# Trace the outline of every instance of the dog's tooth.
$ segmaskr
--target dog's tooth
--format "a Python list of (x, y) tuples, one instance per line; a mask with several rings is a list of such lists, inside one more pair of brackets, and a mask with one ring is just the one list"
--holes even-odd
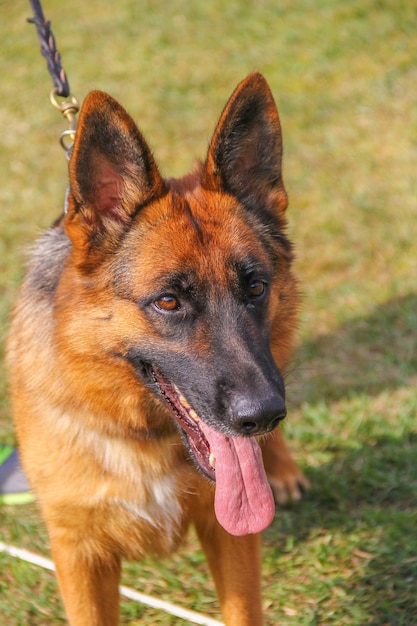
[(187, 411), (189, 415), (193, 420), (197, 422), (201, 420), (200, 419), (198, 415), (194, 409), (191, 406), (185, 397), (180, 391), (176, 385), (174, 385), (174, 389), (178, 396), (178, 398), (181, 404)]
[(211, 451), (209, 458), (209, 463), (214, 469), (216, 465), (216, 460), (215, 455)]
[(174, 386), (180, 402), (186, 409), (189, 409), (191, 407), (186, 399), (180, 392), (176, 386)]
[(197, 422), (201, 420), (200, 419), (198, 415), (195, 410), (190, 407), (189, 412), (189, 414), (192, 419)]
[(180, 401), (183, 406), (188, 409), (190, 408), (190, 406), (188, 402), (184, 396), (180, 395)]

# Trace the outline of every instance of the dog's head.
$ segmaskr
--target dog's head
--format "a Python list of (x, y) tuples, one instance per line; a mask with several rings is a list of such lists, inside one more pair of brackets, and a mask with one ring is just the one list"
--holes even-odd
[[(106, 333), (105, 319), (113, 330), (106, 335), (106, 350), (130, 367), (140, 387), (144, 385), (163, 403), (179, 427), (197, 467), (216, 482), (216, 507), (219, 520), (232, 533), (256, 532), (269, 523), (274, 507), (260, 461), (260, 452), (254, 436), (269, 432), (285, 417), (284, 387), (280, 369), (287, 357), (294, 330), (297, 301), (296, 285), (290, 270), (292, 251), (284, 232), (287, 198), (281, 175), (282, 140), (279, 119), (273, 97), (263, 77), (254, 73), (240, 84), (225, 107), (208, 150), (207, 159), (194, 174), (174, 182), (162, 179), (148, 146), (130, 117), (112, 98), (98, 91), (90, 94), (83, 105), (70, 168), (71, 191), (65, 229), (72, 242), (72, 253), (79, 277), (96, 308), (95, 324), (86, 327), (91, 336), (96, 332)], [(250, 498), (250, 506), (259, 521), (253, 524), (241, 510), (230, 512), (238, 499)], [(101, 303), (107, 314), (97, 315)], [(96, 327), (99, 316), (104, 326)]]

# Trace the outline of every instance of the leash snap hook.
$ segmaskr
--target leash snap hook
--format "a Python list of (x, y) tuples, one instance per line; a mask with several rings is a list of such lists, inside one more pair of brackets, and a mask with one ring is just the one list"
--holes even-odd
[(58, 109), (67, 120), (70, 124), (70, 129), (75, 131), (76, 127), (76, 115), (80, 108), (78, 101), (72, 94), (69, 95), (69, 99), (65, 99), (61, 102), (58, 101), (57, 96), (59, 96), (58, 88), (54, 87), (50, 93), (50, 100), (53, 106)]
[(71, 94), (69, 95), (68, 99), (64, 99), (62, 102), (58, 100), (59, 92), (58, 88), (56, 87), (50, 91), (50, 100), (53, 106), (60, 111), (69, 123), (69, 128), (61, 133), (60, 138), (60, 143), (68, 155), (71, 151), (75, 136), (77, 125), (77, 121), (76, 116), (80, 108), (78, 100)]

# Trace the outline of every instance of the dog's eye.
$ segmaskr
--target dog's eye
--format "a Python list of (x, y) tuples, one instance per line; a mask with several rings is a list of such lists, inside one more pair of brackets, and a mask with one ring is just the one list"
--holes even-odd
[(166, 312), (174, 311), (180, 309), (180, 304), (177, 298), (170, 294), (166, 294), (157, 299), (154, 303), (155, 307), (160, 310)]
[(255, 280), (250, 283), (248, 290), (248, 294), (251, 299), (258, 299), (262, 297), (266, 292), (266, 284), (264, 281), (260, 280)]

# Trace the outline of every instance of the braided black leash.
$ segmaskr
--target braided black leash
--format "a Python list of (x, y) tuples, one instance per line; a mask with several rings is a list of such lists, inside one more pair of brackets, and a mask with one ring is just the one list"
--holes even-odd
[[(67, 160), (71, 159), (70, 158), (74, 142), (77, 125), (77, 121), (76, 116), (80, 108), (77, 99), (71, 94), (67, 77), (65, 72), (61, 64), (61, 57), (56, 47), (55, 39), (51, 30), (51, 22), (45, 19), (40, 0), (29, 0), (34, 13), (33, 17), (28, 19), (28, 22), (35, 24), (38, 36), (41, 46), (41, 53), (46, 59), (48, 69), (52, 77), (54, 86), (50, 94), (50, 100), (53, 106), (58, 109), (67, 120), (69, 125), (68, 129), (63, 131), (60, 135), (60, 142), (66, 153)], [(66, 213), (68, 202), (68, 197), (69, 189), (67, 188), (65, 197), (64, 210)], [(57, 98), (63, 98), (62, 102)]]
[[(67, 77), (65, 72), (61, 64), (61, 57), (59, 52), (56, 47), (55, 39), (51, 30), (51, 22), (45, 19), (40, 0), (29, 0), (34, 13), (33, 17), (28, 19), (28, 22), (35, 24), (38, 36), (41, 46), (41, 52), (47, 61), (47, 66), (53, 80), (54, 87), (50, 93), (50, 99), (53, 106), (58, 109), (67, 120), (69, 124), (69, 128), (61, 133), (60, 140), (62, 147), (66, 150), (67, 158), (70, 157), (76, 129), (76, 115), (79, 110), (79, 104), (76, 98), (71, 94)], [(59, 101), (57, 97), (67, 98), (67, 100)]]
[(41, 46), (41, 53), (46, 59), (48, 69), (52, 77), (54, 85), (56, 90), (56, 94), (62, 97), (69, 97), (70, 91), (68, 80), (65, 72), (61, 65), (61, 57), (59, 51), (57, 50), (54, 36), (51, 30), (51, 22), (45, 19), (40, 0), (29, 0), (34, 13), (33, 17), (28, 19), (28, 22), (35, 24), (38, 36)]

